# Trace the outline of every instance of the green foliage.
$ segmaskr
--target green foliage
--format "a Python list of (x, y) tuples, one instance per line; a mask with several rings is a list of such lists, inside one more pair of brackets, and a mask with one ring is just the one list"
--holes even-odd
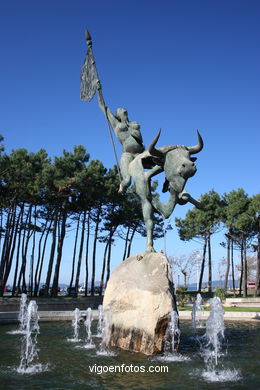
[(248, 196), (242, 188), (237, 189), (239, 190), (234, 190), (229, 193), (225, 193), (223, 196), (224, 204), (224, 210), (223, 221), (227, 227), (229, 236), (237, 246), (241, 247), (243, 242), (249, 247), (253, 238), (260, 232), (260, 193), (257, 194), (251, 198)]
[(221, 301), (222, 302), (224, 302), (226, 297), (226, 295), (225, 290), (220, 287), (217, 287), (214, 292), (214, 296), (218, 297)]
[(184, 219), (179, 218), (175, 218), (175, 220), (179, 235), (181, 240), (188, 241), (194, 238), (203, 238), (207, 234), (212, 234), (221, 228), (221, 224), (223, 219), (223, 202), (220, 197), (218, 193), (212, 190), (207, 193), (202, 195), (199, 200), (203, 203), (203, 209), (199, 209), (194, 207), (192, 210), (188, 210)]
[(4, 141), (4, 137), (0, 134), (0, 155), (4, 150), (4, 146), (2, 142)]
[(251, 224), (252, 230), (256, 233), (254, 234), (259, 234), (260, 232), (260, 193), (257, 194), (251, 198), (250, 204), (248, 208), (248, 212), (251, 218)]
[(184, 293), (187, 292), (188, 288), (185, 286), (180, 286), (176, 291), (176, 297), (180, 307), (184, 307), (185, 303), (188, 301), (189, 297), (189, 295)]
[[(47, 238), (48, 234), (53, 246), (53, 254), (47, 254), (47, 248), (45, 255), (42, 259), (49, 258), (55, 259), (58, 250), (62, 253), (61, 232), (65, 239), (68, 227), (73, 231), (75, 222), (80, 221), (87, 217), (90, 231), (97, 227), (96, 239), (106, 243), (114, 244), (116, 235), (123, 238), (128, 245), (128, 253), (133, 237), (136, 232), (145, 237), (146, 232), (139, 200), (132, 187), (124, 195), (118, 194), (119, 182), (117, 168), (106, 169), (100, 160), (89, 160), (90, 156), (82, 145), (75, 146), (72, 151), (63, 151), (62, 155), (52, 160), (43, 148), (36, 153), (30, 153), (24, 148), (13, 150), (9, 155), (4, 152), (3, 138), (0, 134), (0, 194), (1, 218), (0, 237), (3, 241), (1, 256), (2, 272), (7, 274), (14, 265), (16, 252), (20, 236), (20, 250), (24, 263), (24, 269), (19, 270), (25, 281), (26, 262), (29, 254), (26, 258), (27, 249), (41, 240), (42, 248), (45, 242), (44, 229)], [(260, 233), (260, 193), (250, 199), (243, 189), (239, 189), (226, 194), (222, 198), (213, 190), (201, 196), (200, 200), (204, 206), (203, 211), (195, 208), (188, 211), (184, 219), (176, 218), (176, 223), (181, 240), (187, 241), (194, 238), (205, 239), (225, 225), (238, 241), (241, 235), (250, 239)], [(163, 237), (163, 222), (161, 216), (155, 214), (154, 238)], [(188, 297), (186, 290), (182, 289), (179, 293), (180, 304), (183, 306)], [(152, 192), (156, 191), (157, 181), (152, 183)], [(39, 244), (39, 254), (41, 249)]]
[(251, 217), (249, 211), (250, 203), (250, 199), (243, 189), (239, 188), (238, 190), (234, 190), (227, 194), (225, 192), (223, 196), (224, 204), (224, 209), (223, 220), (225, 223), (231, 234), (235, 237), (249, 232), (251, 223)]

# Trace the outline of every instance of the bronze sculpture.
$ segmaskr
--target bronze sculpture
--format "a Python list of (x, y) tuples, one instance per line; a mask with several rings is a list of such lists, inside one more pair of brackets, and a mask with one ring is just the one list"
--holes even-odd
[[(146, 253), (154, 252), (153, 243), (153, 213), (155, 209), (165, 219), (169, 217), (177, 204), (183, 205), (189, 202), (193, 204), (197, 207), (201, 207), (201, 204), (193, 198), (184, 189), (187, 180), (196, 173), (195, 159), (192, 155), (201, 151), (203, 147), (203, 140), (197, 130), (198, 144), (194, 146), (188, 147), (181, 145), (171, 145), (158, 148), (155, 147), (160, 135), (160, 131), (151, 143), (148, 149), (145, 150), (139, 124), (128, 120), (128, 115), (126, 109), (118, 109), (115, 115), (106, 107), (103, 97), (102, 90), (97, 71), (92, 51), (92, 40), (90, 34), (86, 30), (86, 37), (89, 49), (81, 73), (81, 100), (91, 100), (97, 90), (98, 92), (98, 102), (108, 121), (109, 125), (114, 131), (117, 138), (122, 145), (123, 149), (122, 155), (120, 161), (120, 185), (119, 192), (123, 192), (131, 183), (131, 176), (135, 184), (135, 190), (141, 201), (143, 217), (146, 226), (147, 238)], [(158, 199), (152, 196), (151, 189), (151, 178), (162, 172), (165, 172), (165, 182), (163, 188), (163, 192), (169, 191), (170, 195), (168, 203), (163, 203)]]
[(143, 142), (142, 136), (140, 131), (140, 127), (139, 123), (128, 120), (128, 114), (125, 108), (118, 108), (115, 115), (105, 106), (101, 89), (101, 84), (99, 80), (97, 82), (98, 96), (99, 106), (106, 116), (114, 131), (117, 138), (122, 145), (123, 151), (120, 160), (120, 166), (121, 180), (120, 184), (119, 193), (121, 193), (128, 188), (131, 182), (131, 178), (129, 172), (129, 165), (139, 153), (142, 153), (145, 149)]

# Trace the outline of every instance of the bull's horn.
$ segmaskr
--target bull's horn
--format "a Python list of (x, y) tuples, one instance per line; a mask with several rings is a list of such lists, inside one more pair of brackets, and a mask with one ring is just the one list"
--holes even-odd
[(198, 130), (197, 129), (198, 144), (196, 146), (192, 146), (187, 148), (190, 154), (195, 154), (201, 151), (204, 145), (202, 138)]
[(161, 129), (160, 129), (157, 135), (151, 143), (148, 150), (149, 150), (149, 152), (152, 156), (156, 156), (161, 157), (163, 156), (163, 152), (162, 152), (159, 150), (155, 148), (155, 146), (159, 138), (161, 133)]

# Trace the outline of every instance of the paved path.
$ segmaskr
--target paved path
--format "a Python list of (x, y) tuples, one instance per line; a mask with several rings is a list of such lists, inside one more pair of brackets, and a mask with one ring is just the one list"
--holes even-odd
[[(243, 322), (244, 321), (258, 321), (260, 324), (260, 313), (258, 312), (242, 312), (244, 311), (238, 312), (239, 311), (233, 312), (229, 311), (225, 311), (224, 318), (225, 321), (239, 321)], [(179, 316), (180, 320), (191, 320), (191, 311), (179, 311)], [(201, 312), (201, 319), (202, 319), (206, 320), (208, 317), (210, 313), (210, 311), (205, 311)]]

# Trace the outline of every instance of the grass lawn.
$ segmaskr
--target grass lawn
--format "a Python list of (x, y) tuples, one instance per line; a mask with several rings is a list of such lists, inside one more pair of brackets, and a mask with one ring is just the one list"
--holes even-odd
[[(225, 311), (234, 312), (260, 312), (260, 307), (224, 307), (223, 305), (223, 307)], [(178, 306), (178, 310), (181, 311), (191, 311), (192, 307), (191, 306), (187, 306), (183, 307)], [(206, 306), (208, 307), (204, 307), (205, 312), (206, 311), (210, 311), (210, 307)]]

